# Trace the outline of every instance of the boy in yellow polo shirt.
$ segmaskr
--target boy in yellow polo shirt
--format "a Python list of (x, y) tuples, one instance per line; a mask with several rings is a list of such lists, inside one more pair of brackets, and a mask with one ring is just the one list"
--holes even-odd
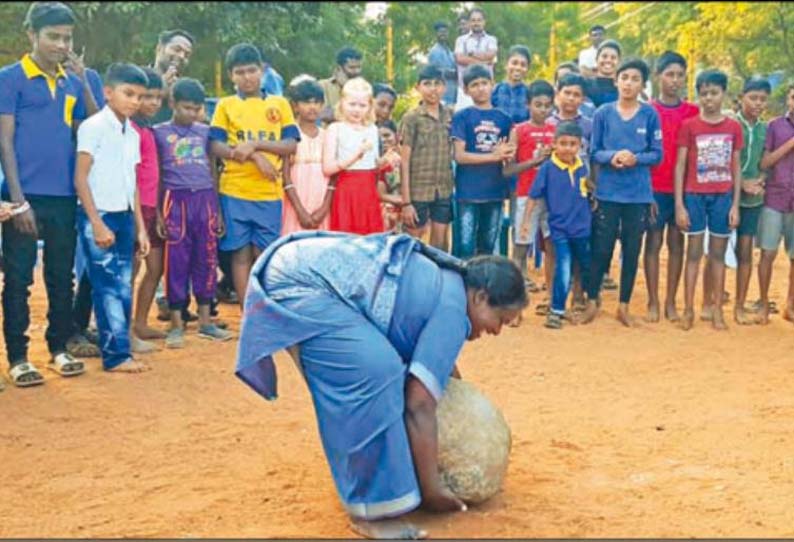
[(219, 188), (220, 206), (225, 225), (225, 235), (220, 241), (221, 251), (232, 251), (232, 277), (241, 307), (244, 301), (248, 278), (252, 265), (261, 252), (278, 237), (281, 229), (283, 187), (282, 182), (282, 158), (295, 152), (300, 135), (288, 102), (284, 97), (263, 95), (259, 89), (263, 73), (263, 61), (259, 50), (251, 44), (243, 43), (232, 47), (226, 55), (226, 68), (237, 91), (235, 95), (224, 97), (218, 103), (211, 122), (210, 137), (213, 142), (213, 154), (225, 160)]

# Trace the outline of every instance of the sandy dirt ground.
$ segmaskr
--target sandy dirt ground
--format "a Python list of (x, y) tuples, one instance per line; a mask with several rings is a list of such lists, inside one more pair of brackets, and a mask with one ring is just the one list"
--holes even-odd
[[(460, 363), (461, 371), (500, 406), (513, 430), (514, 445), (504, 491), (487, 503), (462, 514), (437, 516), (415, 513), (413, 518), (437, 537), (794, 537), (794, 457), (791, 453), (794, 430), (794, 326), (776, 315), (769, 327), (731, 327), (730, 332), (717, 332), (701, 322), (688, 334), (665, 322), (628, 331), (613, 319), (618, 294), (607, 291), (602, 312), (595, 324), (556, 331), (544, 329), (532, 306), (522, 327), (466, 345)], [(279, 355), (280, 399), (266, 404), (233, 376), (236, 343), (217, 345), (198, 339), (192, 326), (185, 349), (148, 355), (153, 371), (136, 376), (103, 373), (93, 358), (85, 375), (67, 380), (47, 371), (45, 386), (19, 390), (8, 384), (0, 399), (0, 499), (3, 503), (0, 537), (350, 537), (319, 442), (310, 397), (287, 355)], [(33, 319), (31, 359), (44, 368), (46, 361), (43, 324), (46, 307), (40, 275), (32, 297)], [(772, 297), (783, 306), (788, 262), (778, 259)], [(635, 314), (644, 313), (645, 287), (640, 276), (632, 306)], [(237, 330), (237, 309), (224, 305), (223, 316)], [(749, 299), (756, 299), (757, 287), (753, 283)]]

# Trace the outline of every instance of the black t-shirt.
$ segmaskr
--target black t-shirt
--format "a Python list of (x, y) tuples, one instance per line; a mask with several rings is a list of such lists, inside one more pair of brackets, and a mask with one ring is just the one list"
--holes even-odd
[(591, 99), (596, 108), (604, 104), (617, 101), (618, 97), (618, 91), (612, 78), (601, 77), (587, 78), (586, 92), (587, 96)]

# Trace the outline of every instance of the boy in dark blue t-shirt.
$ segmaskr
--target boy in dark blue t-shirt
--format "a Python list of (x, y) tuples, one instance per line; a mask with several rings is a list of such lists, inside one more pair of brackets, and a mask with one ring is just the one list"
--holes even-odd
[(484, 66), (475, 64), (468, 67), (463, 74), (464, 91), (473, 99), (474, 105), (457, 112), (452, 119), (451, 133), (457, 165), (455, 179), (455, 193), (458, 204), (460, 223), (460, 258), (469, 258), (475, 255), (493, 253), (498, 236), (504, 200), (508, 195), (508, 181), (502, 174), (502, 162), (514, 156), (516, 147), (506, 142), (512, 125), (509, 115), (491, 106), (491, 95), (493, 88), (493, 81), (489, 71)]
[[(583, 287), (586, 291), (589, 283), (590, 255), (591, 213), (587, 185), (588, 170), (578, 155), (582, 142), (582, 129), (575, 121), (565, 121), (558, 125), (555, 132), (554, 151), (549, 159), (540, 168), (530, 191), (530, 199), (525, 212), (528, 218), (537, 200), (544, 199), (547, 207), (549, 227), (556, 258), (551, 310), (547, 318), (546, 327), (557, 329), (561, 327), (571, 283), (572, 265), (575, 260), (581, 270)], [(524, 220), (521, 234), (528, 234), (530, 225), (528, 220)]]

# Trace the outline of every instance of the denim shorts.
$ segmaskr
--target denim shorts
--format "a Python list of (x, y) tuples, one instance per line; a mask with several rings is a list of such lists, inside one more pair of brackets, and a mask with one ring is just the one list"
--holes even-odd
[(794, 212), (788, 213), (782, 213), (763, 205), (758, 226), (758, 246), (763, 250), (777, 252), (780, 244), (781, 238), (783, 238), (786, 251), (789, 259), (794, 259)]
[(667, 226), (675, 226), (675, 199), (674, 194), (654, 192), (654, 197), (657, 207), (657, 215), (655, 221), (650, 221), (650, 215), (648, 229), (653, 230), (661, 231)]
[(729, 222), (729, 216), (734, 196), (730, 193), (707, 194), (687, 193), (684, 197), (684, 203), (690, 219), (690, 229), (686, 234), (692, 235), (703, 234), (708, 227), (711, 236), (720, 237), (729, 237), (731, 233)]
[(253, 245), (260, 249), (264, 249), (279, 237), (281, 228), (282, 200), (264, 201), (249, 201), (225, 195), (220, 195), (219, 200), (225, 226), (225, 235), (220, 238), (219, 248), (223, 251), (233, 251), (238, 250), (248, 245)]

